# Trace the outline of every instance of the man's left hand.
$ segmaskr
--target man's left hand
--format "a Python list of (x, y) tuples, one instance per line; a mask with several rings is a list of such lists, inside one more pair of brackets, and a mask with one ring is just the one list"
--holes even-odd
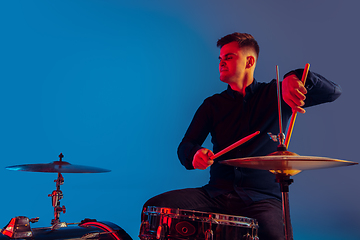
[(282, 83), (282, 95), (283, 99), (293, 110), (294, 111), (302, 113), (305, 113), (305, 110), (301, 107), (304, 106), (304, 101), (306, 98), (305, 93), (306, 95), (307, 91), (303, 83), (299, 80), (295, 74), (291, 74), (284, 79)]

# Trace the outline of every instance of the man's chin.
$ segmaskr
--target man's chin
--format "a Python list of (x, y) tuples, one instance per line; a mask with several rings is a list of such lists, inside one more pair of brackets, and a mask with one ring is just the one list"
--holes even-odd
[(223, 76), (220, 76), (220, 81), (225, 82), (223, 83), (228, 83), (228, 78)]

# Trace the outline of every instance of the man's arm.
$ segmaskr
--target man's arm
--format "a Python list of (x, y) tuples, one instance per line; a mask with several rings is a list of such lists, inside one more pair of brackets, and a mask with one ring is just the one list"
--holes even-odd
[(213, 163), (209, 158), (214, 155), (212, 151), (201, 146), (210, 132), (211, 125), (210, 114), (210, 107), (206, 100), (203, 103), (196, 112), (191, 122), (189, 127), (186, 132), (185, 135), (180, 144), (177, 151), (180, 162), (184, 165), (186, 169), (193, 169), (197, 168), (200, 169), (204, 169)]

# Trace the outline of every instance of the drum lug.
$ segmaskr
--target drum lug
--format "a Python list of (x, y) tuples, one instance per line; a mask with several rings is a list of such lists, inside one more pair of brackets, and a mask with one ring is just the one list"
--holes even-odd
[(150, 227), (149, 221), (147, 220), (145, 221), (143, 221), (140, 226), (140, 230), (139, 237), (140, 239), (144, 239), (144, 237), (146, 234), (146, 229), (147, 231)]
[(210, 229), (208, 229), (205, 233), (205, 240), (213, 240), (213, 231)]
[(248, 233), (242, 237), (244, 238), (242, 239), (247, 240), (258, 240), (260, 239), (256, 236), (252, 236), (252, 235)]
[(259, 240), (258, 233), (258, 224), (256, 220), (255, 221), (255, 222), (252, 227), (252, 234), (253, 238), (250, 240)]
[(166, 224), (163, 224), (159, 226), (157, 230), (156, 239), (163, 240), (167, 239), (168, 227)]

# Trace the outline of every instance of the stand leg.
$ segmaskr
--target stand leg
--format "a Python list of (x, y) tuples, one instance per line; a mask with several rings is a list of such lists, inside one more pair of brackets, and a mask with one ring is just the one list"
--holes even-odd
[(281, 190), (282, 194), (282, 200), (283, 218), (285, 234), (285, 240), (293, 240), (293, 233), (291, 225), (290, 213), (289, 200), (289, 196), (288, 194), (289, 190), (289, 186), (293, 181), (290, 177), (289, 175), (279, 173), (277, 174), (276, 175), (276, 181), (281, 184), (280, 185)]
[(285, 233), (285, 239), (288, 240), (293, 240), (293, 233), (291, 224), (290, 213), (289, 203), (288, 192), (282, 192), (283, 216), (284, 225)]

